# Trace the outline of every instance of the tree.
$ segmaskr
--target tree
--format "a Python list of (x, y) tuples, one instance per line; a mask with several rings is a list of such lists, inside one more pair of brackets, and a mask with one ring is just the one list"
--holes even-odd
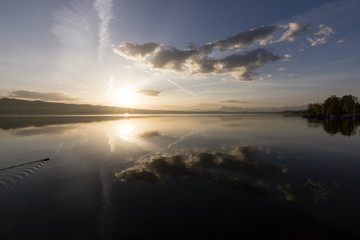
[(325, 114), (326, 115), (335, 115), (339, 116), (344, 115), (357, 115), (359, 111), (360, 107), (359, 101), (358, 97), (356, 97), (352, 95), (345, 95), (340, 98), (335, 95), (333, 95), (328, 98), (322, 103), (316, 103), (308, 104), (308, 106), (307, 113), (311, 115)]
[(307, 110), (308, 114), (313, 115), (317, 115), (322, 113), (322, 104), (318, 103), (314, 103), (312, 104), (308, 104), (308, 108)]
[(326, 99), (323, 104), (324, 109), (326, 114), (329, 115), (340, 115), (341, 113), (341, 107), (340, 100), (336, 95), (332, 95), (332, 96)]
[(341, 99), (341, 104), (342, 112), (343, 114), (347, 114), (354, 113), (355, 111), (356, 102), (355, 101), (355, 97), (351, 95), (344, 95)]

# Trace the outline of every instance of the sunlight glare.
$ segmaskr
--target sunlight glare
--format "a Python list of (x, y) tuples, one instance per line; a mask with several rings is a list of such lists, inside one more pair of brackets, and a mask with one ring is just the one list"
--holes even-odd
[(119, 129), (119, 133), (121, 138), (128, 138), (132, 136), (133, 134), (133, 129), (132, 125), (128, 124), (124, 124), (122, 125), (121, 125)]
[(120, 104), (125, 107), (127, 107), (134, 103), (135, 97), (135, 93), (128, 87), (124, 87), (126, 88), (123, 88), (116, 93), (115, 100), (118, 104)]

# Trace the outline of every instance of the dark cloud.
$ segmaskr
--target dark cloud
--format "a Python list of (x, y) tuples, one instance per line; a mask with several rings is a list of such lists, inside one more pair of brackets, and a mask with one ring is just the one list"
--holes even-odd
[(256, 75), (256, 71), (259, 67), (269, 63), (277, 61), (281, 59), (281, 57), (272, 53), (268, 50), (260, 48), (249, 51), (242, 54), (233, 54), (225, 57), (221, 59), (217, 59), (205, 58), (194, 59), (193, 64), (193, 73), (208, 74), (210, 73), (215, 74), (232, 74), (233, 80), (240, 81), (250, 81), (255, 80)]
[(240, 32), (235, 35), (223, 40), (218, 40), (212, 43), (209, 43), (200, 48), (202, 49), (201, 50), (207, 51), (212, 50), (215, 48), (219, 49), (221, 51), (230, 50), (240, 48), (246, 48), (255, 43), (259, 42), (265, 45), (265, 41), (269, 39), (270, 38), (272, 33), (278, 28), (278, 25), (272, 25), (270, 26), (265, 26), (254, 29), (247, 31)]
[(149, 42), (142, 44), (135, 44), (128, 42), (122, 44), (113, 50), (115, 51), (114, 52), (126, 57), (145, 58), (149, 55), (153, 54), (156, 50), (162, 47), (162, 45), (158, 43)]
[(177, 71), (182, 71), (183, 67), (187, 60), (189, 60), (199, 54), (199, 50), (179, 50), (175, 48), (165, 48), (156, 53), (150, 62), (154, 68), (169, 69), (171, 69)]
[(136, 92), (144, 95), (147, 96), (157, 96), (162, 92), (153, 90), (145, 89), (143, 89)]
[(259, 67), (269, 63), (277, 61), (281, 59), (281, 57), (272, 53), (268, 50), (262, 48), (258, 48), (241, 54), (235, 54), (229, 55), (221, 59), (217, 59), (207, 56), (199, 55), (199, 52), (195, 50), (183, 51), (178, 50), (162, 51), (155, 55), (153, 60), (151, 60), (154, 68), (167, 69), (178, 71), (189, 71), (193, 74), (232, 74), (233, 80), (240, 81), (253, 81), (256, 77), (256, 71)]
[(9, 92), (7, 96), (5, 97), (15, 98), (30, 99), (48, 101), (74, 101), (79, 99), (71, 97), (69, 95), (62, 93), (58, 92), (46, 93), (32, 91), (22, 90), (19, 90), (15, 91)]
[[(162, 69), (171, 70), (177, 72), (184, 72), (192, 74), (214, 74), (223, 75), (230, 74), (235, 81), (252, 81), (256, 79), (256, 70), (263, 65), (277, 61), (281, 59), (279, 56), (264, 48), (257, 48), (240, 53), (234, 53), (234, 50), (245, 49), (256, 43), (263, 45), (284, 41), (293, 41), (302, 33), (311, 29), (308, 24), (292, 22), (284, 25), (279, 24), (275, 25), (265, 26), (250, 30), (241, 32), (222, 40), (214, 41), (202, 46), (198, 46), (193, 43), (189, 44), (188, 49), (180, 50), (176, 48), (157, 43), (150, 42), (142, 44), (125, 43), (114, 49), (115, 53), (128, 58), (135, 58), (142, 61), (155, 69)], [(270, 41), (273, 33), (278, 29), (287, 29), (277, 41)], [(216, 58), (214, 50), (225, 51), (230, 51), (230, 53), (221, 58)]]

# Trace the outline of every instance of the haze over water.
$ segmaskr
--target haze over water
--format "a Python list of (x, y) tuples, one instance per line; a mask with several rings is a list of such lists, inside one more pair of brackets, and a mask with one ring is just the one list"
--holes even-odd
[[(2, 228), (0, 236), (5, 239), (25, 237), (49, 237), (53, 239), (117, 239), (137, 236), (148, 237), (234, 237), (248, 236), (259, 237), (273, 237), (277, 239), (326, 239), (330, 237), (349, 239), (359, 237), (358, 224), (360, 193), (359, 189), (360, 153), (357, 149), (359, 140), (359, 122), (352, 120), (311, 122), (298, 116), (268, 115), (179, 115), (175, 116), (149, 115), (141, 115), (133, 117), (56, 117), (0, 118), (0, 224)], [(34, 162), (48, 157), (48, 161)]]

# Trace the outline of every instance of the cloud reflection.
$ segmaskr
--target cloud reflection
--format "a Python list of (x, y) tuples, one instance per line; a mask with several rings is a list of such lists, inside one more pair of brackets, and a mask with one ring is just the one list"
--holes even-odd
[(157, 130), (153, 131), (147, 131), (140, 134), (139, 133), (139, 137), (144, 138), (148, 138), (152, 137), (161, 136), (160, 132)]
[(183, 176), (188, 177), (198, 177), (251, 194), (263, 197), (271, 197), (272, 193), (268, 190), (264, 181), (261, 181), (261, 177), (279, 169), (274, 165), (258, 161), (255, 156), (255, 148), (248, 146), (234, 148), (231, 154), (216, 152), (212, 153), (200, 152), (192, 152), (188, 155), (182, 154), (175, 154), (167, 156), (159, 155), (153, 155), (143, 162), (133, 167), (124, 170), (115, 174), (118, 179), (125, 182), (143, 181), (150, 182), (160, 182), (171, 178)]
[[(311, 179), (306, 176), (296, 174), (287, 167), (271, 163), (274, 159), (279, 163), (278, 155), (276, 152), (272, 154), (261, 146), (257, 147), (251, 146), (237, 146), (226, 153), (222, 152), (190, 151), (192, 152), (181, 151), (173, 154), (166, 155), (164, 154), (157, 154), (149, 155), (136, 165), (114, 174), (117, 179), (125, 183), (137, 182), (141, 181), (149, 183), (159, 183), (179, 177), (191, 178), (198, 178), (234, 189), (249, 194), (262, 198), (268, 198), (276, 200), (311, 202), (316, 202), (327, 200), (331, 187), (323, 182)], [(260, 161), (258, 157), (262, 157), (265, 159)]]

